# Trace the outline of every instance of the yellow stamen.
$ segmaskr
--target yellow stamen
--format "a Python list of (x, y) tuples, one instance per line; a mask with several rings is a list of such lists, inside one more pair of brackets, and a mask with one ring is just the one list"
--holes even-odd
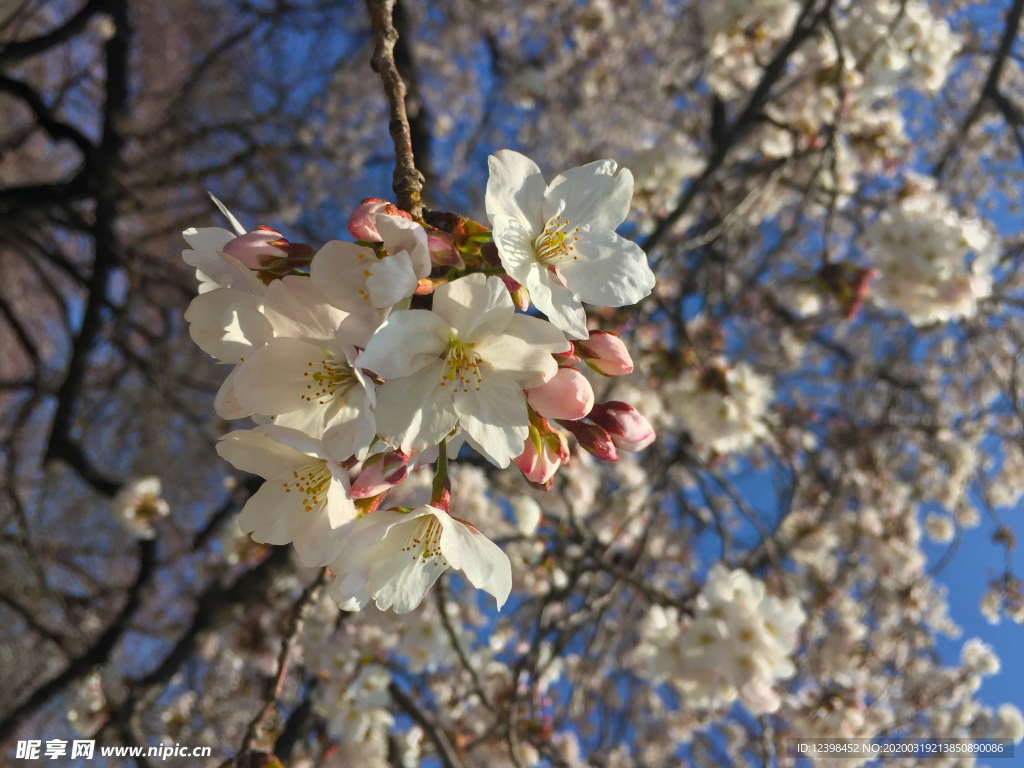
[(543, 231), (534, 241), (535, 255), (538, 262), (546, 266), (553, 266), (571, 260), (577, 260), (579, 256), (576, 252), (576, 243), (580, 238), (579, 233), (579, 227), (572, 228), (572, 223), (558, 214), (549, 219)]
[(441, 387), (446, 387), (451, 383), (453, 392), (470, 392), (470, 387), (479, 392), (483, 377), (480, 368), (480, 356), (473, 351), (473, 345), (451, 338), (445, 356), (445, 367), (440, 384)]
[(326, 405), (334, 399), (343, 397), (356, 382), (356, 377), (351, 368), (346, 362), (337, 360), (331, 352), (326, 352), (318, 365), (311, 361), (307, 363), (307, 369), (302, 375), (307, 381), (304, 392), (300, 396), (304, 401)]

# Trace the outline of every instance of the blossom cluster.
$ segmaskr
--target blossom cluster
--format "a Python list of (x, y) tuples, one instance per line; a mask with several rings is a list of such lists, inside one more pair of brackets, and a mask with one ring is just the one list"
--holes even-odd
[[(236, 232), (215, 228), (186, 231), (185, 261), (195, 268), (200, 291), (185, 313), (192, 338), (201, 349), (231, 367), (214, 403), (222, 419), (251, 418), (257, 426), (230, 432), (218, 444), (218, 453), (239, 469), (266, 479), (239, 515), (240, 528), (258, 542), (293, 546), (302, 565), (331, 567), (336, 576), (328, 588), (342, 609), (359, 610), (368, 602), (400, 612), (413, 610), (442, 572), (453, 567), (503, 605), (511, 589), (510, 559), (452, 505), (447, 463), (466, 444), (499, 469), (514, 462), (529, 482), (546, 488), (572, 455), (569, 438), (601, 460), (617, 461), (619, 451), (640, 451), (655, 439), (652, 425), (630, 404), (616, 400), (597, 402), (590, 377), (631, 374), (634, 365), (624, 342), (613, 332), (593, 329), (582, 304), (620, 308), (640, 301), (653, 290), (654, 276), (640, 247), (615, 233), (629, 212), (634, 187), (631, 172), (606, 159), (564, 172), (548, 183), (530, 158), (506, 149), (491, 156), (485, 203), (491, 228), (456, 214), (428, 212), (421, 221), (387, 201), (369, 198), (348, 219), (354, 242), (334, 240), (317, 249), (290, 242), (268, 226), (247, 232), (224, 208)], [(387, 507), (384, 498), (418, 466), (436, 465), (430, 495), (410, 507)]]
[(996, 262), (995, 240), (980, 221), (959, 215), (944, 197), (936, 192), (934, 179), (908, 173), (908, 177), (897, 204), (883, 212), (863, 235), (864, 246), (879, 274), (872, 296), (877, 305), (902, 311), (914, 325), (922, 325), (975, 315), (979, 301), (990, 295), (992, 288), (992, 270)]
[(860, 186), (859, 173), (889, 174), (904, 161), (911, 146), (899, 96), (907, 88), (931, 95), (945, 83), (962, 40), (958, 33), (923, 0), (849, 0), (835, 4), (831, 11), (832, 25), (819, 25), (803, 39), (800, 31), (815, 25), (797, 0), (761, 0), (700, 4), (704, 44), (708, 51), (704, 74), (709, 87), (723, 100), (741, 99), (754, 90), (775, 55), (789, 40), (803, 40), (791, 58), (799, 75), (765, 108), (770, 119), (755, 131), (747, 150), (750, 160), (759, 157), (788, 162), (787, 173), (796, 184), (766, 185), (747, 206), (757, 218), (773, 215), (795, 196), (786, 189), (807, 188), (824, 208), (845, 204)]
[(767, 377), (758, 374), (746, 363), (729, 365), (723, 361), (714, 361), (700, 367), (689, 368), (666, 387), (666, 398), (681, 425), (698, 445), (720, 454), (743, 450), (767, 433), (764, 417), (772, 395), (771, 383)]
[(725, 708), (738, 698), (754, 713), (776, 712), (781, 700), (773, 688), (775, 681), (790, 678), (796, 671), (789, 657), (797, 648), (799, 631), (805, 617), (797, 598), (781, 599), (767, 593), (765, 584), (743, 570), (730, 570), (716, 563), (696, 600), (693, 618), (682, 624), (676, 610), (655, 605), (649, 610), (643, 630), (646, 643), (640, 647), (637, 660), (654, 680), (671, 680), (691, 707), (706, 709)]

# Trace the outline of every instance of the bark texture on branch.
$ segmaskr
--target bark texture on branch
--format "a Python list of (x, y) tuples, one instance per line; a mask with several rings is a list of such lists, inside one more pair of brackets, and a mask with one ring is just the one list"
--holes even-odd
[(389, 130), (394, 146), (396, 163), (392, 185), (400, 207), (410, 212), (416, 220), (422, 216), (422, 203), (421, 196), (424, 178), (415, 165), (412, 136), (405, 102), (406, 87), (397, 67), (394, 53), (398, 35), (393, 18), (395, 0), (365, 0), (373, 31), (374, 49), (371, 61), (372, 68), (380, 76), (389, 105)]

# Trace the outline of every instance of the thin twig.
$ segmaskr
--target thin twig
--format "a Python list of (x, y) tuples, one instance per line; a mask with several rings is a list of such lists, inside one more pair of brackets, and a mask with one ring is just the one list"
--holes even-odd
[(462, 768), (462, 764), (457, 755), (450, 741), (444, 731), (429, 719), (413, 698), (395, 683), (391, 682), (388, 688), (389, 693), (394, 701), (416, 724), (420, 726), (432, 742), (443, 765), (447, 768)]
[(268, 685), (263, 705), (246, 729), (239, 752), (240, 757), (249, 751), (253, 742), (262, 736), (271, 715), (275, 710), (286, 680), (290, 656), (296, 641), (306, 613), (326, 579), (327, 568), (322, 568), (317, 578), (305, 588), (294, 605), (285, 628), (277, 661), (277, 671), (272, 685)]
[(393, 20), (395, 0), (365, 0), (371, 21), (375, 45), (371, 61), (372, 68), (381, 78), (389, 106), (389, 129), (394, 146), (396, 163), (393, 179), (393, 187), (399, 206), (408, 211), (418, 220), (422, 214), (421, 196), (424, 178), (415, 165), (411, 132), (405, 103), (406, 87), (395, 62), (394, 51), (398, 36)]
[(443, 580), (439, 580), (435, 592), (436, 603), (442, 624), (448, 636), (452, 646), (459, 658), (462, 665), (469, 675), (475, 692), (485, 707), (493, 712), (494, 708), (482, 684), (478, 674), (470, 659), (447, 614), (447, 591)]

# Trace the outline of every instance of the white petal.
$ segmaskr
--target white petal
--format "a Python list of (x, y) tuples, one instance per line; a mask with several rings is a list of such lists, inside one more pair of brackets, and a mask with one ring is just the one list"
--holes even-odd
[(440, 514), (438, 518), (442, 525), (440, 546), (445, 558), (452, 568), (462, 571), (473, 586), (486, 591), (495, 597), (498, 609), (504, 605), (511, 591), (511, 564), (509, 558), (500, 548), (473, 526), (448, 515)]
[(646, 255), (638, 245), (611, 232), (583, 231), (576, 247), (581, 255), (581, 259), (560, 265), (560, 269), (570, 289), (588, 303), (600, 306), (618, 307), (634, 304), (650, 294), (655, 284), (655, 277), (648, 264)]
[(215, 205), (230, 223), (236, 234), (240, 236), (246, 234), (246, 231), (239, 221), (223, 202), (216, 197), (213, 193), (208, 191), (207, 194)]
[(347, 494), (347, 483), (341, 482), (339, 478), (334, 478), (328, 490), (324, 507), (315, 514), (307, 514), (307, 524), (296, 532), (293, 544), (299, 560), (308, 567), (317, 567), (329, 564), (336, 558), (342, 541), (349, 535), (348, 525), (355, 519), (357, 512), (354, 504)]
[(475, 344), (475, 350), (488, 364), (492, 370), (511, 376), (523, 389), (539, 386), (552, 378), (557, 371), (557, 363), (551, 354), (568, 351), (569, 344), (562, 332), (546, 321), (525, 315), (516, 314), (503, 334), (490, 337)]
[[(374, 602), (378, 609), (383, 610), (393, 609), (398, 614), (408, 613), (418, 607), (427, 593), (442, 573), (447, 570), (447, 564), (436, 558), (425, 560), (421, 557), (413, 560), (410, 553), (402, 553), (393, 557), (403, 566), (400, 570), (396, 569), (390, 576), (374, 593)], [(371, 589), (376, 585), (371, 581)]]
[(375, 308), (385, 308), (393, 305), (413, 294), (418, 284), (418, 279), (413, 267), (410, 255), (406, 251), (401, 251), (377, 261), (370, 267), (371, 275), (366, 281), (366, 288), (370, 295), (371, 302)]
[(244, 533), (251, 533), (254, 541), (277, 545), (285, 545), (291, 543), (307, 522), (304, 518), (305, 514), (300, 502), (300, 497), (295, 491), (287, 492), (283, 484), (292, 475), (279, 475), (268, 479), (254, 495), (248, 499), (238, 517), (238, 525)]
[(338, 328), (349, 314), (331, 305), (311, 278), (291, 275), (279, 280), (273, 281), (266, 291), (264, 311), (274, 330), (277, 337), (332, 340)]
[(508, 149), (497, 152), (488, 158), (489, 174), (485, 196), (485, 204), (488, 216), (493, 224), (495, 217), (501, 215), (521, 219), (533, 229), (534, 237), (543, 229), (542, 211), (545, 183), (539, 168), (530, 158)]
[(336, 330), (332, 346), (335, 351), (345, 355), (353, 353), (357, 348), (361, 349), (365, 347), (376, 330), (388, 315), (387, 311), (375, 310), (371, 312), (349, 313)]
[(311, 264), (311, 278), (330, 303), (349, 312), (367, 311), (371, 308), (369, 295), (365, 288), (366, 278), (370, 276), (370, 267), (377, 261), (373, 251), (353, 243), (341, 241), (330, 241), (315, 254)]
[(309, 456), (270, 438), (259, 429), (232, 431), (220, 439), (216, 446), (217, 453), (239, 470), (267, 478), (290, 472), (310, 462)]
[(272, 337), (272, 328), (260, 310), (262, 302), (260, 298), (231, 288), (220, 288), (195, 296), (185, 313), (185, 318), (189, 323), (189, 333), (194, 342), (204, 351), (222, 362), (237, 363), (254, 348), (261, 346)]
[(412, 376), (389, 380), (378, 389), (376, 411), (377, 431), (386, 441), (406, 452), (419, 452), (438, 444), (454, 427), (457, 421), (450, 392), (440, 386), (445, 362), (438, 360)]
[(564, 209), (561, 214), (573, 227), (589, 225), (594, 229), (613, 231), (623, 222), (628, 214), (633, 193), (634, 179), (629, 169), (621, 169), (616, 173), (617, 164), (612, 160), (601, 160), (568, 170), (555, 178), (545, 191), (544, 217), (549, 218), (557, 213), (560, 206), (564, 203)]
[[(230, 231), (219, 227), (210, 227), (208, 228), (190, 228), (181, 233), (191, 249), (200, 252), (216, 253), (221, 251), (225, 245), (237, 236)], [(198, 267), (198, 265), (189, 260), (191, 253), (186, 250), (183, 255), (187, 264)], [(186, 257), (187, 252), (190, 256)]]
[(480, 273), (474, 273), (437, 288), (433, 295), (433, 312), (442, 318), (457, 332), (459, 338), (464, 341), (475, 341), (493, 333), (500, 333), (511, 319), (515, 311), (513, 302), (504, 283), (498, 277), (488, 277)]
[[(243, 532), (251, 533), (254, 541), (277, 545), (293, 543), (300, 561), (308, 567), (323, 566), (333, 560), (344, 536), (343, 523), (336, 527), (332, 523), (332, 516), (327, 503), (309, 505), (307, 497), (296, 489), (292, 473), (285, 473), (270, 478), (247, 502), (239, 516), (238, 523)], [(335, 510), (335, 518), (348, 520), (343, 511), (341, 515)]]
[(323, 438), (324, 451), (334, 459), (343, 460), (352, 456), (363, 457), (373, 441), (376, 431), (376, 422), (367, 397), (364, 393), (352, 391), (343, 407), (339, 407), (328, 423)]
[(385, 248), (389, 254), (394, 255), (400, 252), (405, 252), (409, 255), (411, 263), (417, 278), (427, 277), (432, 269), (427, 233), (419, 223), (402, 217), (383, 214), (378, 214), (375, 220)]
[(427, 523), (423, 518), (437, 514), (433, 508), (425, 507), (408, 514), (395, 510), (378, 510), (354, 521), (346, 530), (346, 535), (338, 550), (336, 559), (331, 565), (338, 576), (329, 588), (332, 597), (344, 607), (362, 606), (372, 598), (382, 611), (392, 607), (398, 612), (408, 612), (417, 606), (436, 579), (448, 566), (437, 557), (425, 562), (420, 551), (407, 548), (412, 538), (423, 531)]
[(236, 398), (235, 386), (237, 367), (235, 367), (224, 380), (218, 390), (214, 403), (215, 412), (223, 419), (230, 420), (244, 418), (252, 415), (252, 411), (245, 408)]
[(549, 353), (564, 353), (570, 349), (570, 344), (562, 332), (550, 323), (538, 318), (522, 314), (516, 314), (506, 329), (504, 333), (516, 336), (536, 348)]
[[(311, 408), (291, 411), (273, 416), (269, 423), (275, 426), (279, 426), (297, 430), (312, 437), (321, 437), (325, 430), (325, 419), (328, 406), (318, 409)], [(261, 414), (258, 418), (267, 418)]]
[(527, 275), (531, 268), (537, 267), (534, 243), (536, 236), (521, 220), (502, 215), (494, 216), (492, 235), (502, 266), (511, 277), (521, 283), (525, 284)]
[(232, 233), (219, 228), (188, 229), (182, 234), (193, 249), (182, 251), (183, 261), (196, 268), (196, 276), (201, 284), (201, 292), (219, 287), (232, 287), (258, 295), (266, 291), (256, 273), (246, 267), (235, 258), (221, 252), (225, 244), (235, 237)]
[(581, 303), (571, 291), (554, 281), (544, 269), (538, 266), (528, 274), (526, 284), (533, 304), (546, 315), (550, 322), (573, 339), (587, 339), (589, 335), (586, 324), (586, 315)]
[(278, 425), (264, 425), (255, 429), (273, 440), (314, 458), (327, 459), (321, 440), (311, 436), (299, 430)]
[(365, 349), (356, 360), (356, 366), (370, 370), (387, 379), (398, 378), (409, 375), (436, 361), (447, 346), (449, 329), (440, 317), (428, 310), (403, 310), (393, 312), (384, 324), (379, 327)]
[(235, 385), (236, 396), (239, 402), (254, 413), (276, 415), (298, 410), (324, 411), (319, 401), (309, 399), (312, 394), (319, 391), (317, 382), (313, 380), (310, 372), (319, 371), (326, 352), (322, 345), (292, 338), (278, 338), (252, 353), (237, 369)]
[(511, 460), (522, 453), (524, 441), (528, 435), (528, 415), (525, 396), (519, 384), (510, 376), (489, 371), (484, 377), (480, 390), (460, 391), (455, 398), (455, 410), (459, 417), (459, 423), (482, 453), (493, 463), (500, 467), (507, 467)]

